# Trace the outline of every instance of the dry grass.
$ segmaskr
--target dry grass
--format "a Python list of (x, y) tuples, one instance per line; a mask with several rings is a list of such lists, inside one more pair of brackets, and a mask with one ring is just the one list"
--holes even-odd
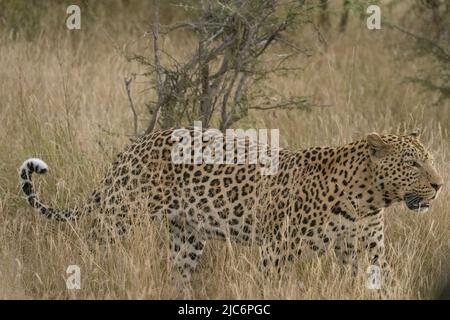
[[(144, 12), (134, 10), (135, 20), (128, 18), (124, 9), (112, 26), (107, 24), (105, 14), (86, 22), (81, 31), (70, 32), (61, 27), (44, 29), (31, 40), (11, 39), (7, 32), (0, 33), (0, 277), (0, 298), (60, 299), (75, 298), (136, 298), (157, 299), (178, 297), (178, 290), (171, 284), (167, 256), (165, 227), (157, 223), (146, 225), (113, 246), (94, 248), (87, 246), (82, 226), (58, 224), (38, 217), (22, 198), (17, 181), (17, 169), (24, 159), (34, 155), (43, 159), (51, 166), (48, 177), (35, 179), (35, 185), (46, 202), (65, 208), (77, 202), (100, 180), (104, 168), (127, 141), (126, 135), (132, 131), (132, 121), (123, 87), (123, 78), (139, 68), (127, 62), (115, 46), (128, 43), (128, 50), (145, 50), (147, 44), (141, 33)], [(276, 78), (271, 81), (277, 89), (299, 94), (310, 95), (317, 101), (332, 106), (307, 112), (287, 112), (255, 113), (240, 125), (279, 128), (282, 145), (297, 149), (314, 145), (335, 145), (345, 143), (372, 131), (397, 132), (419, 126), (424, 129), (424, 141), (433, 150), (438, 168), (447, 181), (450, 167), (449, 158), (450, 105), (431, 106), (432, 95), (420, 92), (416, 87), (402, 83), (403, 76), (412, 74), (419, 66), (406, 59), (404, 43), (388, 28), (372, 33), (353, 20), (346, 34), (330, 33), (328, 49), (318, 46), (304, 73), (292, 74), (289, 79)], [(381, 298), (378, 294), (365, 288), (363, 273), (355, 279), (337, 265), (332, 257), (308, 258), (295, 265), (280, 278), (264, 279), (257, 269), (255, 250), (218, 242), (209, 244), (194, 279), (194, 298), (357, 299)], [(447, 264), (450, 226), (448, 188), (444, 188), (443, 193), (426, 215), (416, 215), (399, 206), (387, 210), (387, 247), (397, 281), (382, 297), (403, 299), (432, 298), (443, 280), (448, 279)], [(65, 288), (66, 267), (77, 263), (82, 269), (82, 289), (70, 291)], [(189, 49), (189, 38), (166, 40), (165, 47), (177, 50), (180, 54)], [(143, 102), (149, 97), (144, 84), (133, 86), (135, 101), (144, 115)]]

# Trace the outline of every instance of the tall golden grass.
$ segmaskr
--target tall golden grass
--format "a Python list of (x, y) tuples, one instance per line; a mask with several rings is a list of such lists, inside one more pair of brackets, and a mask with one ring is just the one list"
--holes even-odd
[[(35, 213), (24, 200), (18, 186), (17, 169), (24, 160), (32, 156), (40, 157), (50, 165), (48, 176), (34, 178), (35, 187), (46, 202), (57, 207), (69, 207), (82, 200), (99, 181), (106, 167), (127, 142), (132, 130), (132, 117), (123, 86), (123, 78), (142, 69), (124, 58), (123, 51), (149, 52), (149, 39), (143, 37), (150, 10), (134, 6), (120, 8), (114, 14), (98, 10), (82, 22), (82, 30), (70, 32), (64, 28), (65, 7), (62, 3), (49, 8), (32, 37), (13, 36), (5, 29), (0, 36), (0, 298), (51, 299), (91, 299), (122, 298), (169, 299), (179, 297), (178, 288), (172, 283), (167, 251), (167, 233), (163, 225), (157, 222), (145, 224), (114, 245), (89, 246), (85, 239), (86, 224), (64, 224), (46, 220)], [(304, 71), (270, 79), (276, 90), (310, 96), (315, 101), (328, 106), (309, 111), (290, 111), (256, 112), (235, 126), (279, 128), (282, 146), (296, 149), (317, 145), (340, 145), (361, 137), (370, 132), (397, 133), (417, 127), (424, 129), (423, 140), (434, 153), (437, 167), (447, 181), (449, 174), (449, 149), (450, 105), (431, 106), (433, 95), (403, 82), (404, 77), (415, 73), (421, 65), (407, 57), (407, 40), (388, 28), (370, 32), (358, 18), (353, 18), (346, 34), (329, 31), (327, 48), (310, 40), (316, 52), (312, 58), (300, 62), (306, 66)], [(450, 204), (448, 187), (426, 215), (413, 214), (399, 205), (386, 210), (387, 254), (391, 262), (396, 283), (381, 293), (366, 289), (364, 269), (356, 279), (340, 267), (332, 256), (305, 258), (288, 269), (279, 277), (264, 278), (258, 269), (255, 249), (221, 242), (209, 242), (194, 277), (191, 298), (355, 299), (431, 299), (449, 277), (448, 264), (450, 218), (447, 210)], [(145, 124), (145, 101), (152, 97), (142, 81), (133, 85), (133, 96), (141, 116), (141, 129)], [(81, 268), (81, 290), (67, 290), (65, 283), (67, 265), (76, 264)], [(193, 47), (188, 37), (172, 37), (165, 40), (164, 47), (181, 55)]]

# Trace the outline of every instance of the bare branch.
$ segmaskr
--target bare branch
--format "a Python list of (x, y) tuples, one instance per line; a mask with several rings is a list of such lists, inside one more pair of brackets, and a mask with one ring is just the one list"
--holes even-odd
[(131, 95), (131, 91), (130, 87), (132, 82), (134, 78), (134, 76), (130, 76), (132, 77), (124, 78), (124, 81), (126, 92), (128, 99), (129, 105), (133, 115), (133, 121), (134, 135), (137, 135), (138, 131), (138, 117)]
[(155, 109), (151, 117), (147, 128), (144, 134), (147, 134), (153, 131), (155, 127), (159, 114), (162, 105), (162, 101), (164, 98), (163, 93), (162, 78), (161, 73), (162, 75), (160, 60), (160, 53), (158, 44), (159, 28), (159, 20), (160, 0), (154, 0), (155, 7), (154, 9), (155, 13), (154, 20), (155, 18), (153, 29), (152, 27), (153, 42), (154, 58), (155, 70), (155, 74), (157, 93), (157, 104)]
[[(298, 22), (308, 24), (308, 9), (301, 0), (290, 1), (268, 0), (258, 2), (226, 0), (201, 0), (200, 5), (194, 7), (200, 18), (194, 22), (190, 21), (167, 25), (160, 25), (159, 9), (160, 0), (154, 0), (155, 13), (151, 31), (153, 46), (153, 56), (149, 58), (142, 55), (131, 57), (146, 67), (147, 71), (143, 75), (151, 79), (149, 88), (156, 93), (156, 101), (146, 104), (151, 112), (146, 133), (152, 132), (157, 124), (164, 128), (181, 125), (200, 118), (204, 127), (208, 127), (210, 123), (217, 121), (222, 131), (247, 115), (250, 107), (257, 101), (268, 101), (270, 95), (262, 89), (272, 73), (301, 69), (293, 65), (287, 65), (287, 61), (291, 62), (293, 57), (302, 54), (308, 56), (309, 52), (285, 37), (285, 31)], [(160, 48), (160, 38), (181, 29), (190, 30), (197, 41), (197, 50), (184, 61), (178, 58), (176, 53), (168, 52)], [(277, 107), (286, 108), (295, 105), (300, 105), (300, 97), (280, 100), (284, 102)], [(271, 54), (269, 60), (267, 52), (276, 42), (283, 51), (283, 54)], [(261, 110), (274, 107), (263, 103), (258, 106)], [(260, 96), (255, 100), (255, 92)]]

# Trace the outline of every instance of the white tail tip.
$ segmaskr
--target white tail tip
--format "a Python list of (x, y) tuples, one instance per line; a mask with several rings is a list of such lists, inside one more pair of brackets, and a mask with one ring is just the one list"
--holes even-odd
[(20, 168), (20, 172), (21, 171), (24, 169), (30, 170), (30, 171), (38, 173), (44, 173), (48, 171), (48, 167), (46, 163), (42, 160), (37, 158), (31, 158), (25, 161), (24, 161)]

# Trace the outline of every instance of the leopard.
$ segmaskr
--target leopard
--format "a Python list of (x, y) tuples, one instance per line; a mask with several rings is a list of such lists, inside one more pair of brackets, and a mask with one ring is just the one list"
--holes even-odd
[[(321, 146), (294, 150), (278, 148), (277, 169), (273, 174), (261, 174), (262, 162), (236, 161), (237, 153), (227, 162), (194, 161), (181, 163), (174, 161), (173, 152), (181, 143), (188, 147), (192, 142), (184, 142), (174, 134), (177, 128), (156, 130), (133, 139), (109, 167), (98, 187), (78, 204), (68, 209), (56, 209), (45, 204), (36, 193), (31, 178), (33, 173), (43, 174), (48, 171), (47, 163), (37, 158), (27, 159), (19, 169), (20, 185), (28, 203), (46, 218), (61, 221), (73, 221), (87, 215), (94, 215), (89, 235), (109, 242), (114, 236), (126, 234), (133, 226), (133, 217), (137, 216), (152, 220), (156, 218), (167, 222), (169, 237), (168, 250), (173, 270), (184, 282), (189, 282), (209, 240), (223, 240), (235, 244), (258, 247), (262, 267), (274, 266), (279, 272), (289, 262), (297, 260), (307, 251), (320, 255), (332, 251), (343, 265), (354, 265), (358, 255), (364, 253), (372, 265), (389, 268), (385, 253), (385, 209), (402, 202), (410, 212), (425, 213), (437, 197), (443, 185), (443, 179), (436, 169), (430, 152), (421, 141), (419, 131), (399, 134), (381, 134), (373, 132), (358, 140), (339, 146)], [(244, 151), (249, 156), (259, 144), (250, 144), (246, 139)], [(212, 142), (200, 140), (201, 151), (206, 151)], [(196, 128), (187, 127), (188, 136), (195, 137)]]

